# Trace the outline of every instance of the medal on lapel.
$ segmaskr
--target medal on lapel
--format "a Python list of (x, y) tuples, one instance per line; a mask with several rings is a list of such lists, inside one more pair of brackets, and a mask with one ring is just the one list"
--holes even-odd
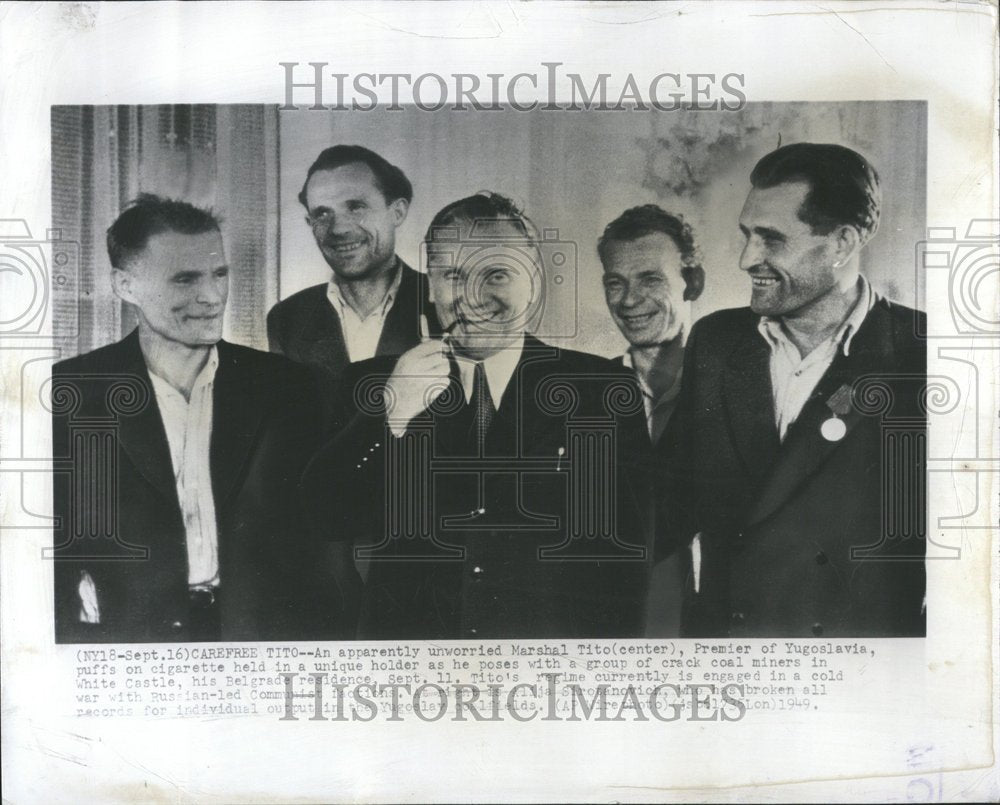
[(825, 402), (831, 413), (831, 417), (821, 423), (820, 432), (824, 439), (831, 442), (837, 442), (845, 436), (847, 430), (846, 425), (840, 417), (846, 415), (851, 409), (851, 389), (848, 385), (844, 384)]

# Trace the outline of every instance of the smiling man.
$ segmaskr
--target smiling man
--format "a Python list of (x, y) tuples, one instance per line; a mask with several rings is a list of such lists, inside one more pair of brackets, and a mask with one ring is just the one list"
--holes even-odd
[(395, 230), (406, 220), (413, 190), (404, 172), (370, 150), (358, 145), (338, 145), (325, 149), (310, 167), (299, 197), (318, 248), (332, 273), (328, 282), (299, 291), (272, 307), (267, 320), (270, 349), (300, 362), (316, 365), (337, 376), (348, 364), (380, 355), (399, 355), (420, 341), (420, 315), (426, 311), (433, 332), (437, 328), (417, 274), (395, 254)]
[(316, 529), (332, 540), (353, 540), (371, 561), (359, 634), (362, 639), (415, 639), (639, 636), (646, 577), (646, 538), (637, 500), (644, 488), (635, 478), (647, 440), (640, 401), (631, 376), (618, 364), (598, 356), (547, 346), (531, 334), (543, 309), (544, 270), (533, 224), (508, 198), (483, 192), (447, 205), (432, 220), (425, 242), (431, 299), (447, 335), (428, 339), (396, 358), (375, 358), (352, 367), (350, 403), (357, 411), (351, 422), (318, 455), (304, 477), (305, 493)]
[(614, 321), (630, 345), (623, 362), (634, 371), (643, 394), (650, 438), (654, 443), (659, 440), (675, 407), (681, 384), (684, 345), (691, 319), (691, 302), (698, 298), (704, 286), (704, 271), (697, 258), (693, 234), (689, 225), (657, 206), (650, 204), (629, 209), (606, 226), (597, 248), (604, 269), (603, 282), (606, 301)]
[[(659, 441), (675, 409), (682, 384), (684, 345), (691, 322), (691, 302), (699, 297), (704, 286), (704, 270), (700, 264), (691, 228), (680, 218), (651, 203), (629, 209), (607, 225), (596, 247), (603, 266), (603, 284), (607, 306), (618, 328), (630, 344), (622, 363), (633, 371), (642, 394), (651, 446)], [(645, 617), (647, 637), (678, 637), (685, 566), (682, 552), (675, 552), (652, 567)], [(653, 520), (653, 490), (647, 496)]]
[(746, 243), (739, 263), (750, 283), (750, 307), (717, 312), (697, 322), (688, 340), (680, 402), (660, 447), (668, 468), (663, 523), (677, 544), (691, 547), (691, 569), (683, 632), (690, 636), (729, 635), (755, 637), (884, 637), (924, 635), (925, 472), (925, 412), (921, 400), (926, 381), (926, 346), (920, 338), (925, 315), (880, 296), (861, 272), (862, 250), (880, 223), (880, 186), (876, 171), (861, 154), (839, 145), (802, 143), (785, 146), (761, 158), (751, 174), (751, 188), (738, 223)]
[(139, 326), (121, 341), (56, 364), (53, 369), (53, 437), (55, 461), (66, 463), (54, 473), (56, 638), (61, 642), (128, 642), (324, 638), (336, 633), (338, 612), (345, 607), (324, 567), (325, 546), (309, 540), (300, 520), (295, 485), (317, 439), (323, 437), (316, 372), (281, 357), (227, 343), (222, 337), (230, 274), (216, 217), (185, 202), (144, 195), (131, 204), (107, 230), (114, 293), (135, 310)]

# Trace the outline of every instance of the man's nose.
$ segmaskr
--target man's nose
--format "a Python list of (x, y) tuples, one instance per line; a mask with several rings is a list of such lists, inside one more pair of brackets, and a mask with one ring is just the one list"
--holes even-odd
[(333, 211), (326, 211), (321, 223), (323, 233), (328, 236), (332, 235), (337, 236), (345, 234), (350, 230), (350, 222), (347, 216), (343, 214), (338, 214)]
[(224, 304), (227, 295), (228, 287), (228, 276), (207, 281), (200, 284), (197, 301), (202, 304), (215, 306)]
[(638, 288), (630, 284), (626, 288), (622, 297), (622, 306), (629, 308), (634, 307), (643, 301), (644, 297)]
[(761, 262), (761, 252), (756, 239), (751, 238), (747, 240), (741, 253), (739, 264), (740, 270), (747, 271), (757, 265)]
[(340, 215), (332, 214), (328, 226), (328, 232), (338, 236), (342, 236), (348, 234), (352, 231), (351, 219), (346, 215)]
[(475, 309), (492, 309), (502, 297), (496, 288), (490, 286), (483, 276), (471, 276), (463, 285), (461, 296), (468, 305)]

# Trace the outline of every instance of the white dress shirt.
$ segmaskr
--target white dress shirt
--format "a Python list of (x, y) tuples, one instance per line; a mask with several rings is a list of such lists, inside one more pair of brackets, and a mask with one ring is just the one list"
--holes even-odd
[(334, 277), (328, 282), (327, 297), (339, 318), (349, 359), (352, 363), (371, 358), (375, 356), (385, 321), (397, 295), (402, 278), (402, 268), (397, 258), (395, 270), (395, 277), (382, 300), (364, 319), (346, 302)]
[[(516, 346), (507, 347), (488, 357), (482, 361), (490, 394), (496, 409), (500, 408), (500, 402), (521, 357), (524, 342), (522, 337)], [(476, 361), (456, 355), (455, 359), (458, 366), (461, 381), (467, 402), (471, 402), (474, 389), (474, 374)]]
[[(523, 335), (517, 345), (504, 348), (482, 361), (487, 383), (495, 408), (499, 410), (501, 400), (519, 362), (523, 351), (524, 342)], [(454, 355), (467, 404), (471, 402), (475, 384), (475, 368), (477, 361), (458, 355)], [(409, 423), (390, 419), (392, 433), (397, 437), (402, 437), (406, 431)]]
[(150, 377), (169, 445), (177, 492), (185, 528), (188, 559), (188, 581), (190, 586), (219, 584), (218, 535), (210, 466), (210, 445), (213, 420), (213, 397), (214, 379), (218, 365), (217, 349), (213, 347), (205, 364), (195, 381), (189, 401), (169, 383), (150, 371)]
[(863, 276), (859, 278), (860, 294), (858, 301), (831, 337), (819, 345), (803, 358), (785, 332), (779, 318), (762, 317), (757, 328), (771, 349), (770, 372), (772, 385), (775, 421), (782, 440), (839, 351), (847, 356), (854, 336), (874, 304), (875, 298), (867, 281)]

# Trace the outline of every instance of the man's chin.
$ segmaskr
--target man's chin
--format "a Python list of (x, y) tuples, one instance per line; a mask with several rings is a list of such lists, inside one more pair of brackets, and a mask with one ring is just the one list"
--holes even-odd
[(360, 261), (345, 261), (341, 260), (333, 261), (327, 260), (328, 264), (335, 275), (339, 277), (353, 279), (360, 278), (371, 272), (371, 266), (369, 263)]
[(776, 316), (781, 314), (781, 306), (776, 301), (763, 298), (759, 298), (755, 295), (751, 295), (750, 306), (752, 312), (758, 315), (765, 316)]
[(637, 348), (642, 348), (656, 346), (665, 341), (661, 328), (646, 327), (639, 330), (633, 330), (627, 326), (619, 328), (624, 336), (629, 342), (630, 346)]
[(357, 254), (346, 258), (340, 255), (325, 254), (326, 262), (336, 276), (347, 279), (362, 279), (376, 274), (384, 264), (382, 260), (373, 256), (365, 249)]
[(452, 342), (457, 353), (476, 359), (487, 357), (509, 346), (521, 337), (523, 333), (517, 332), (499, 334), (470, 333), (463, 333), (453, 337)]
[(192, 348), (211, 346), (216, 345), (222, 338), (221, 330), (216, 332), (209, 332), (193, 334), (184, 339), (181, 342)]
[(667, 339), (650, 337), (633, 337), (629, 338), (626, 336), (629, 342), (630, 348), (635, 349), (645, 349), (660, 346)]

